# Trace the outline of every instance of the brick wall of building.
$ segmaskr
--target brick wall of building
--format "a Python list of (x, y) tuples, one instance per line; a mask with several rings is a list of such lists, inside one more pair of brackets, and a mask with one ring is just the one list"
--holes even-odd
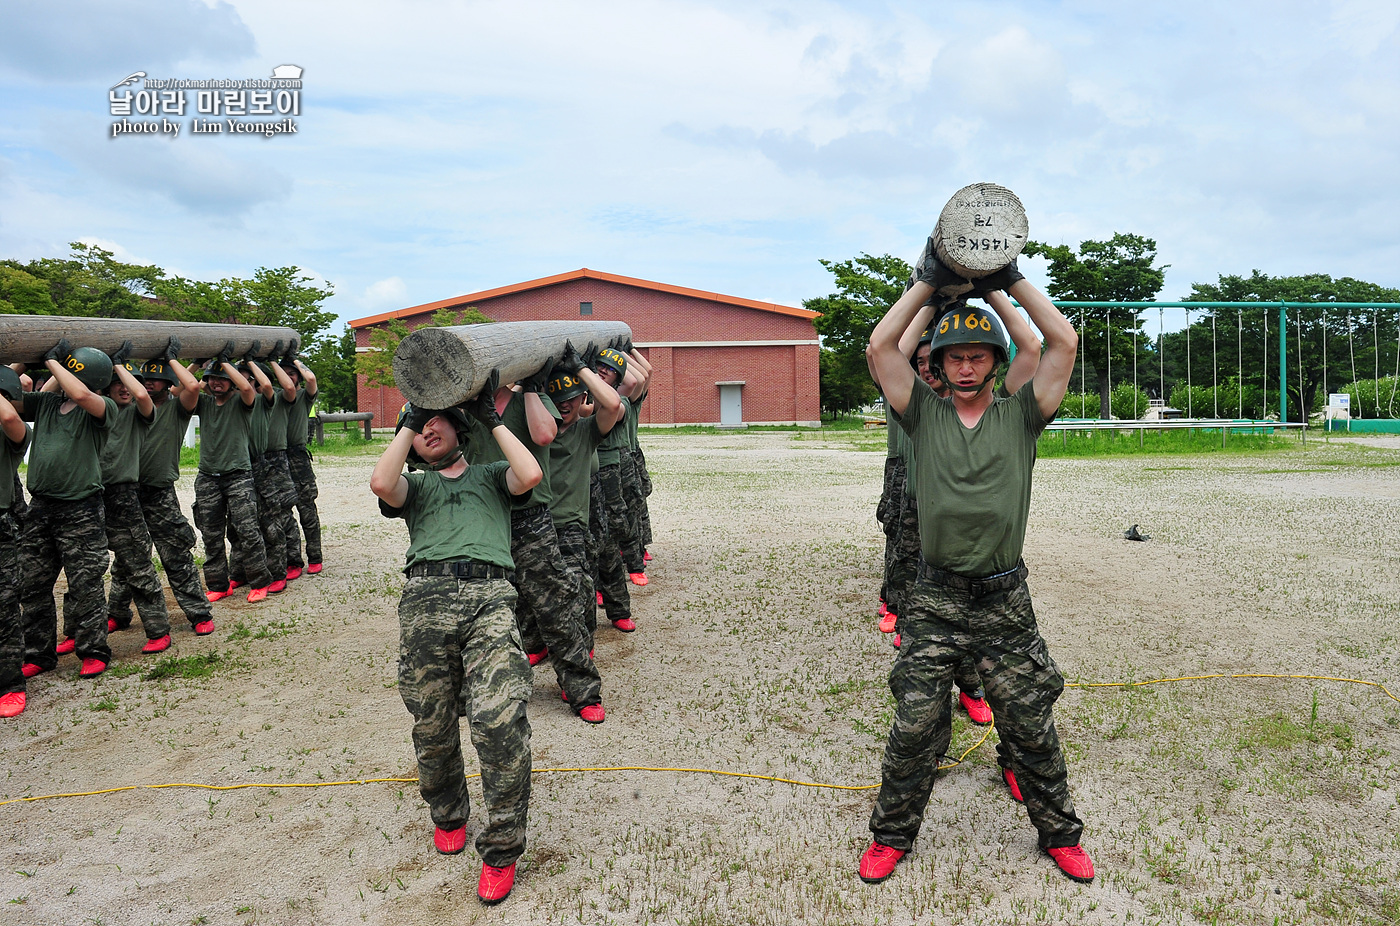
[[(643, 406), (642, 421), (648, 424), (709, 424), (720, 422), (718, 382), (743, 381), (743, 420), (749, 423), (819, 421), (817, 332), (808, 318), (605, 280), (584, 277), (489, 298), (446, 303), (451, 310), (472, 306), (498, 322), (547, 319), (617, 321), (628, 323), (635, 341), (654, 368), (650, 396)], [(389, 426), (404, 400), (396, 389), (369, 387), (360, 376), (359, 410), (374, 412), (376, 425)], [(698, 342), (730, 342), (799, 341), (814, 343), (717, 346), (696, 346)], [(432, 311), (401, 317), (410, 329), (429, 321)], [(370, 326), (356, 329), (357, 346), (368, 347)], [(580, 315), (580, 303), (592, 303), (592, 316)]]

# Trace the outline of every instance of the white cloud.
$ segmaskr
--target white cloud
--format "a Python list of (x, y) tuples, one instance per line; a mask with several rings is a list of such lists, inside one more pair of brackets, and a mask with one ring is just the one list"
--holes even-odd
[(369, 311), (380, 311), (407, 307), (407, 286), (401, 278), (394, 276), (374, 282), (365, 289), (361, 302), (364, 308)]

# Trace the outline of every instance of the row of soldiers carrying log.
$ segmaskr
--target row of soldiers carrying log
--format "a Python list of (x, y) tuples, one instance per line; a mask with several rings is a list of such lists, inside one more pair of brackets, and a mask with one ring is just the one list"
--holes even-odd
[(636, 631), (628, 584), (644, 585), (650, 524), (646, 503), (651, 484), (637, 439), (638, 411), (647, 393), (652, 368), (625, 339), (577, 350), (567, 341), (559, 358), (516, 384), (500, 384), (494, 374), (475, 397), (452, 409), (428, 409), (406, 405), (399, 415), (396, 435), (372, 472), (371, 487), (385, 516), (404, 519), (409, 535), (400, 617), (399, 691), (411, 715), (420, 789), (435, 827), (433, 844), (445, 855), (464, 850), (469, 809), (458, 720), (465, 716), (479, 758), (488, 818), (475, 843), (483, 861), (477, 895), (488, 905), (502, 901), (513, 887), (516, 860), (524, 852), (531, 769), (530, 729), (525, 706), (534, 688), (532, 668), (548, 657), (566, 706), (589, 725), (605, 722), (602, 679), (594, 654), (598, 607), (621, 633)]
[[(296, 344), (275, 344), (264, 362), (259, 343), (235, 364), (232, 341), (213, 359), (181, 365), (179, 340), (172, 338), (161, 356), (143, 362), (132, 359), (130, 341), (112, 354), (60, 340), (31, 376), (22, 363), (0, 368), (0, 634), (0, 717), (17, 716), (26, 706), (29, 678), (58, 668), (60, 656), (76, 653), (81, 678), (100, 676), (113, 659), (108, 635), (131, 627), (133, 602), (147, 639), (140, 653), (157, 654), (172, 646), (172, 626), (151, 550), (158, 554), (174, 598), (196, 636), (215, 632), (212, 604), (246, 584), (250, 603), (285, 590), (288, 581), (322, 570), (316, 483), (307, 446), (309, 412), (318, 388), (314, 374), (298, 358)], [(195, 483), (194, 517), (205, 548), (203, 582), (194, 560), (195, 534), (181, 509), (175, 489), (184, 437), (193, 415), (199, 415), (199, 468)], [(60, 570), (66, 578), (60, 641), (54, 591)], [(27, 504), (17, 472), (27, 452)], [(110, 565), (111, 589), (103, 586)]]

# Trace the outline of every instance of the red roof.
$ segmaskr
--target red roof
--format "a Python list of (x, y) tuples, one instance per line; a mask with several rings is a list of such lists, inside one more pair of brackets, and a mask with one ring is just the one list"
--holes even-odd
[(585, 268), (573, 271), (406, 308), (350, 321), (351, 328), (361, 328), (397, 318), (403, 318), (469, 303), (481, 301), (579, 279), (593, 279), (712, 301), (807, 319), (818, 318), (821, 313), (799, 308), (764, 302), (597, 271)]

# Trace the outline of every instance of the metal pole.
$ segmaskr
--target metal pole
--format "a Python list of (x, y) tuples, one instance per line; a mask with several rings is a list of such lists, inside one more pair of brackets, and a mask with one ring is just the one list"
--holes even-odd
[(1285, 303), (1280, 303), (1279, 312), (1280, 325), (1279, 338), (1279, 349), (1280, 353), (1279, 370), (1280, 416), (1280, 422), (1286, 424), (1287, 420), (1286, 371), (1287, 366), (1286, 361), (1287, 339), (1286, 318), (1287, 308)]

